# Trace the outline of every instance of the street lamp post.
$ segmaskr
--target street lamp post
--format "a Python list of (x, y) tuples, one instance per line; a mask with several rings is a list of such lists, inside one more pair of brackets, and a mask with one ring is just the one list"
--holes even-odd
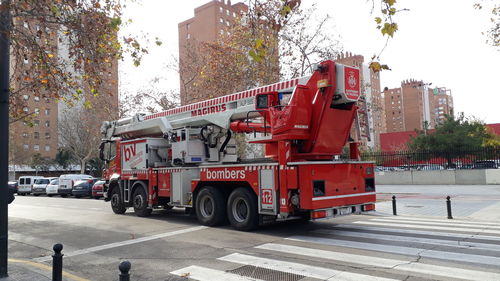
[(8, 261), (8, 195), (9, 189), (7, 188), (8, 180), (8, 167), (9, 115), (9, 75), (10, 61), (9, 63), (10, 27), (11, 20), (10, 11), (10, 0), (0, 0), (0, 278), (8, 276), (8, 269), (7, 265)]

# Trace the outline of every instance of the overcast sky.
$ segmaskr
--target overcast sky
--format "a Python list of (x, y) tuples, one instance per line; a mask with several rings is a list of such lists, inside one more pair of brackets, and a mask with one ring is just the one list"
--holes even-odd
[[(442, 0), (438, 1), (426, 0), (400, 0), (397, 5), (411, 10), (400, 14), (396, 19), (399, 26), (399, 30), (381, 56), (382, 62), (389, 65), (393, 71), (383, 71), (381, 75), (381, 86), (390, 88), (399, 87), (402, 80), (409, 79), (422, 80), (435, 86), (451, 89), (454, 100), (456, 111), (477, 117), (488, 123), (500, 123), (500, 51), (486, 44), (486, 37), (482, 34), (490, 25), (488, 13), (473, 9), (474, 0)], [(133, 91), (148, 86), (148, 81), (156, 77), (161, 77), (162, 81), (159, 86), (165, 89), (170, 89), (178, 87), (177, 73), (167, 70), (165, 66), (178, 54), (178, 35), (177, 24), (194, 16), (194, 9), (209, 0), (194, 0), (176, 1), (174, 8), (171, 1), (159, 0), (144, 0), (139, 4), (127, 5), (125, 16), (133, 19), (133, 23), (124, 31), (135, 33), (142, 31), (148, 32), (152, 37), (158, 36), (163, 42), (162, 46), (149, 48), (150, 54), (145, 57), (140, 67), (136, 68), (127, 60), (120, 64), (120, 91)], [(316, 2), (320, 12), (332, 16), (333, 20), (328, 28), (339, 34), (344, 49), (356, 54), (362, 54), (367, 62), (372, 55), (380, 51), (385, 41), (375, 28), (374, 15), (370, 15), (371, 1), (361, 0), (340, 1), (326, 0), (303, 0), (303, 7)]]

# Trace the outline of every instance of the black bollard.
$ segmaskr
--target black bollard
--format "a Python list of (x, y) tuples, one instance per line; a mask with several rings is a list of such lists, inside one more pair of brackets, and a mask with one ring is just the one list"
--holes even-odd
[(119, 277), (119, 281), (130, 281), (130, 276), (129, 271), (131, 268), (131, 263), (128, 261), (122, 261), (119, 266), (120, 273)]
[(397, 216), (396, 203), (396, 196), (393, 195), (392, 197), (392, 201), (393, 215), (396, 216)]
[(448, 219), (453, 219), (452, 215), (451, 204), (450, 196), (448, 196), (446, 197), (447, 201), (446, 200), (447, 207)]
[(63, 248), (63, 244), (55, 244), (53, 247), (54, 252), (55, 252), (53, 256), (52, 254), (53, 260), (52, 267), (52, 281), (62, 281), (62, 277), (63, 257), (64, 253), (63, 255), (61, 252)]

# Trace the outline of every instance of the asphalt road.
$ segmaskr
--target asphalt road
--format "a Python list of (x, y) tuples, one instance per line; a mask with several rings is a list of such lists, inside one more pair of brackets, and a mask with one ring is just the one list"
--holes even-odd
[(9, 208), (9, 258), (50, 265), (52, 247), (56, 242), (64, 245), (64, 270), (74, 275), (67, 280), (118, 280), (117, 264), (126, 259), (132, 263), (131, 280), (373, 280), (500, 280), (500, 221), (448, 220), (436, 217), (408, 216), (359, 215), (309, 223), (289, 222), (266, 227), (253, 232), (240, 232), (227, 227), (208, 228), (200, 226), (194, 217), (184, 214), (183, 210), (155, 211), (150, 218), (137, 218), (131, 211), (122, 216), (113, 214), (108, 203), (101, 200), (18, 196)]

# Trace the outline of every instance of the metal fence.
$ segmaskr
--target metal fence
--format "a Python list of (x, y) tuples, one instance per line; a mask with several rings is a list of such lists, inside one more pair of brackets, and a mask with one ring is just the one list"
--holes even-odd
[(457, 150), (453, 149), (441, 151), (407, 151), (385, 152), (377, 152), (361, 153), (361, 160), (374, 161), (379, 171), (388, 170), (386, 171), (397, 170), (431, 170), (454, 169), (496, 169), (500, 167), (500, 147), (487, 147), (476, 149), (465, 149)]

